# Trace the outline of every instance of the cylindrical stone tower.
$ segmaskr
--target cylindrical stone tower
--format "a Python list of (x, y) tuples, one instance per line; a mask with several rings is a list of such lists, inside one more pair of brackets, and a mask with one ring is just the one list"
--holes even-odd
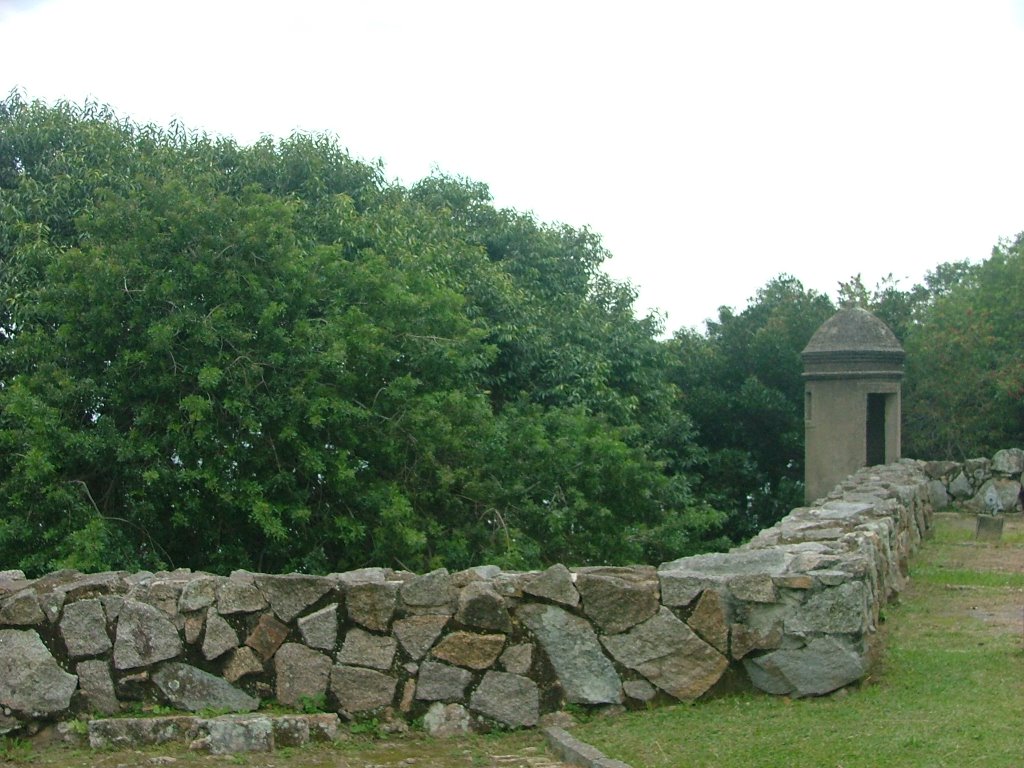
[(844, 308), (819, 327), (802, 353), (805, 387), (805, 496), (808, 502), (826, 495), (838, 483), (861, 467), (893, 462), (901, 456), (901, 385), (905, 353), (892, 331), (874, 315), (862, 308)]

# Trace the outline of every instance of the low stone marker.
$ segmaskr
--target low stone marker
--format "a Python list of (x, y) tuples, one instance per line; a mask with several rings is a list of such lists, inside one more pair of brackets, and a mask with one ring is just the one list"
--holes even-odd
[(1004, 524), (1004, 517), (1000, 515), (993, 515), (979, 514), (976, 519), (976, 529), (975, 536), (976, 540), (986, 542), (994, 542), (1001, 540)]

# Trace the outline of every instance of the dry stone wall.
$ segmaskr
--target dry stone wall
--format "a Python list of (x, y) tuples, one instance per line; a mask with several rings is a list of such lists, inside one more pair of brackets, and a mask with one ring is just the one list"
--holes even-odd
[(826, 694), (860, 679), (868, 671), (872, 638), (881, 608), (906, 579), (908, 559), (928, 529), (934, 490), (925, 463), (905, 461), (858, 472), (815, 506), (799, 509), (733, 552), (683, 558), (658, 566), (575, 568), (555, 565), (541, 572), (511, 573), (489, 565), (451, 574), (444, 569), (421, 575), (378, 567), (327, 576), (261, 574), (239, 571), (226, 577), (185, 570), (157, 573), (53, 573), (31, 581), (15, 570), (0, 573), (0, 732), (31, 732), (39, 723), (83, 714), (114, 714), (147, 701), (194, 713), (255, 711), (267, 699), (292, 708), (335, 710), (344, 717), (421, 718), (435, 734), (490, 726), (534, 727), (542, 714), (569, 705), (605, 706), (695, 699), (743, 679), (769, 693), (803, 696)]
[(991, 458), (976, 458), (961, 462), (929, 462), (924, 466), (931, 480), (929, 486), (933, 507), (939, 509), (957, 503), (977, 513), (997, 514), (1018, 512), (1022, 511), (1022, 474), (1024, 470), (1024, 450), (1017, 448), (1000, 450)]

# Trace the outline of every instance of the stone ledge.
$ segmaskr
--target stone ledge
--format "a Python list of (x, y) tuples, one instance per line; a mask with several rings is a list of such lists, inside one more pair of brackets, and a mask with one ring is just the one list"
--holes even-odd
[(575, 738), (562, 728), (556, 727), (546, 727), (543, 731), (549, 747), (561, 761), (583, 768), (631, 768), (624, 762), (608, 758), (595, 748)]

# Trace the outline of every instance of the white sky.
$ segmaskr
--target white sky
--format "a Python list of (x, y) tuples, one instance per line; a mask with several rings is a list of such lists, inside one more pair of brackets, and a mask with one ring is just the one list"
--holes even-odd
[(838, 282), (860, 272), (869, 286), (891, 271), (907, 288), (942, 261), (986, 258), (996, 241), (1024, 229), (1024, 0), (856, 0), (686, 0), (674, 2), (380, 0), (270, 3), (253, 0), (0, 0), (0, 98), (16, 86), (32, 99), (99, 100), (138, 122), (181, 123), (249, 143), (264, 133), (282, 137), (295, 130), (331, 132), (358, 158), (384, 160), (386, 174), (409, 185), (436, 168), (489, 184), (497, 205), (532, 211), (541, 219), (594, 228), (614, 255), (606, 271), (638, 286), (638, 308), (667, 311), (667, 329), (699, 325), (723, 304), (739, 309), (770, 278), (784, 271), (833, 297)]

